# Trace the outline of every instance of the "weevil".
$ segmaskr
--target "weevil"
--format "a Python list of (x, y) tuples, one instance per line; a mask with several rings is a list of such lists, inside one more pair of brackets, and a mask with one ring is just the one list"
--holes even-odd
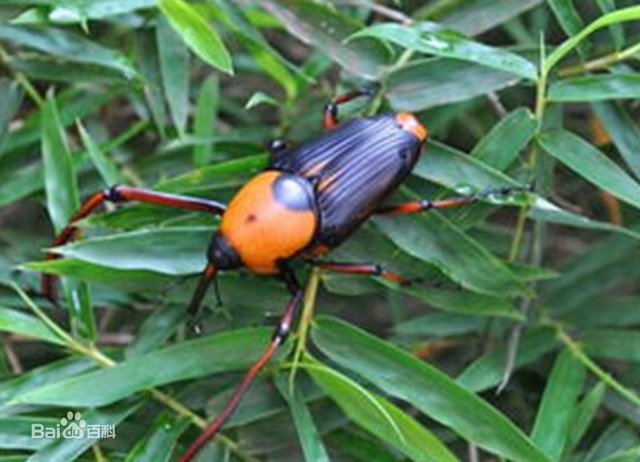
[[(323, 120), (325, 132), (317, 137), (294, 147), (288, 147), (281, 141), (270, 142), (271, 159), (265, 169), (252, 178), (236, 193), (227, 206), (214, 200), (158, 192), (141, 188), (118, 185), (96, 193), (89, 198), (53, 242), (53, 246), (60, 246), (72, 240), (77, 231), (76, 223), (104, 202), (119, 203), (137, 201), (204, 212), (222, 216), (220, 225), (211, 238), (206, 254), (207, 261), (187, 310), (195, 316), (217, 271), (233, 270), (243, 267), (254, 273), (279, 276), (285, 283), (290, 296), (270, 341), (261, 355), (245, 375), (223, 410), (181, 457), (180, 462), (190, 462), (207, 441), (214, 436), (234, 411), (243, 394), (260, 371), (287, 337), (303, 299), (303, 291), (290, 265), (292, 259), (300, 259), (312, 265), (335, 272), (381, 276), (396, 283), (408, 282), (400, 275), (389, 271), (379, 264), (330, 261), (322, 257), (347, 239), (367, 218), (377, 214), (410, 214), (436, 208), (453, 207), (474, 202), (497, 191), (503, 194), (509, 191), (508, 187), (485, 191), (479, 194), (434, 201), (422, 200), (383, 206), (384, 201), (405, 181), (419, 158), (429, 132), (412, 113), (405, 112), (390, 112), (370, 117), (358, 117), (339, 124), (337, 114), (339, 105), (369, 93), (365, 90), (356, 90), (336, 97), (325, 106)], [(43, 275), (41, 292), (54, 299), (53, 275)], [(59, 258), (56, 254), (49, 253), (47, 259)]]

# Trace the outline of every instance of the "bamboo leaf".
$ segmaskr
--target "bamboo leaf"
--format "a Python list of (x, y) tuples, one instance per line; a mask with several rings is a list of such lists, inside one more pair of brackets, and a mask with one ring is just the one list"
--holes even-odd
[(159, 0), (158, 6), (166, 16), (171, 24), (192, 51), (204, 61), (216, 68), (230, 74), (233, 74), (233, 69), (231, 57), (219, 35), (210, 25), (205, 17), (196, 9), (190, 4), (182, 0)]

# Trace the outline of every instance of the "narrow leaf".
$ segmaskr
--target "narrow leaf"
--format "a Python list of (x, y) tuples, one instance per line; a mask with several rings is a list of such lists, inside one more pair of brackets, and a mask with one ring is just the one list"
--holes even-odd
[(585, 38), (592, 33), (601, 28), (611, 25), (623, 22), (636, 20), (640, 19), (640, 6), (634, 6), (623, 8), (604, 15), (592, 22), (579, 33), (571, 37), (564, 42), (549, 55), (545, 61), (544, 66), (544, 72), (547, 73), (563, 58), (579, 44)]
[(189, 57), (187, 49), (177, 33), (170, 27), (167, 21), (161, 18), (156, 29), (156, 38), (162, 79), (163, 89), (173, 122), (179, 135), (183, 135), (185, 131), (188, 117), (189, 93)]
[(584, 178), (622, 200), (640, 209), (640, 185), (612, 161), (597, 149), (569, 131), (556, 130), (544, 133), (540, 136), (539, 141), (544, 150)]
[(486, 45), (467, 39), (456, 31), (438, 28), (432, 23), (420, 23), (409, 26), (393, 23), (374, 24), (351, 35), (350, 39), (361, 37), (373, 37), (386, 40), (406, 48), (431, 55), (468, 61), (484, 66), (507, 72), (526, 79), (533, 80), (537, 79), (537, 71), (535, 66), (529, 61), (519, 56), (504, 50)]
[(346, 43), (345, 39), (362, 28), (362, 24), (348, 16), (339, 14), (327, 5), (307, 0), (264, 0), (260, 3), (282, 22), (286, 29), (292, 34), (304, 42), (314, 46), (347, 70), (359, 76), (370, 79), (379, 76), (383, 71), (389, 57), (389, 52), (385, 47), (373, 40), (365, 40)]
[(411, 417), (387, 400), (366, 390), (352, 380), (336, 371), (323, 366), (309, 364), (307, 369), (315, 381), (343, 410), (354, 422), (366, 429), (415, 461), (424, 462), (454, 462), (459, 460), (435, 436)]
[[(135, 393), (155, 386), (226, 371), (246, 368), (258, 357), (269, 338), (270, 329), (243, 329), (189, 341), (125, 361), (111, 368), (83, 374), (51, 384), (47, 384), (16, 397), (9, 401), (9, 405), (32, 403), (82, 407), (103, 406), (130, 396)], [(203, 350), (209, 353), (203, 355)]]
[(619, 99), (635, 99), (640, 98), (640, 74), (605, 74), (599, 75), (582, 76), (558, 81), (550, 86), (548, 94), (549, 101), (564, 102), (582, 102), (599, 101)]
[(172, 452), (180, 435), (188, 428), (190, 421), (183, 416), (176, 416), (167, 411), (158, 416), (150, 426), (149, 434), (144, 437), (128, 454), (124, 462), (168, 462), (172, 460)]
[(12, 332), (42, 340), (54, 344), (63, 345), (64, 341), (53, 332), (39, 319), (33, 316), (17, 311), (2, 307), (0, 307), (0, 330), (8, 332)]
[[(448, 27), (462, 32), (470, 36), (477, 36), (484, 32), (488, 31), (517, 17), (523, 13), (541, 4), (545, 0), (520, 0), (516, 2), (509, 0), (470, 0), (463, 3), (457, 4), (455, 8), (450, 8), (448, 4), (444, 3), (429, 4), (429, 6), (434, 5), (433, 8), (443, 7), (443, 16), (440, 22)], [(429, 11), (427, 6), (425, 8), (427, 13)]]
[(397, 110), (419, 111), (428, 108), (463, 101), (505, 88), (518, 82), (519, 78), (513, 74), (469, 62), (442, 58), (434, 58), (415, 61), (390, 73), (388, 81), (388, 88), (387, 95), (393, 108)]
[[(86, 437), (77, 439), (73, 438), (62, 438), (56, 439), (51, 443), (31, 456), (28, 462), (69, 462), (74, 460), (87, 450), (90, 446), (100, 440), (100, 436), (96, 437)], [(113, 426), (117, 435), (118, 430), (117, 425), (125, 419), (139, 407), (139, 403), (123, 403), (104, 409), (97, 410), (93, 409), (86, 411), (81, 414), (82, 418), (87, 425), (108, 426)], [(62, 415), (66, 415), (65, 411)]]
[(78, 209), (80, 204), (78, 196), (78, 190), (70, 151), (68, 147), (58, 111), (55, 97), (50, 93), (43, 111), (42, 124), (42, 153), (45, 175), (44, 179), (47, 198), (47, 207), (56, 231), (61, 231), (66, 225), (71, 217)]
[(78, 131), (85, 147), (89, 153), (94, 164), (101, 176), (105, 186), (110, 186), (124, 183), (125, 181), (124, 175), (122, 175), (117, 167), (104, 153), (79, 120), (77, 124)]
[(224, 44), (217, 33), (210, 25), (205, 17), (195, 8), (190, 4), (182, 0), (159, 0), (158, 6), (167, 17), (174, 28), (193, 52), (206, 62), (214, 67), (232, 75), (233, 71), (231, 58)]
[[(500, 347), (479, 357), (468, 366), (456, 381), (466, 388), (476, 392), (484, 391), (499, 384), (503, 377), (507, 352), (505, 347)], [(533, 363), (547, 353), (557, 348), (558, 344), (553, 329), (538, 328), (524, 334), (520, 343), (516, 357), (514, 366), (516, 370), (525, 365)]]
[[(4, 78), (0, 78), (0, 101), (3, 101), (3, 109), (0, 113), (0, 148), (2, 147), (4, 140), (9, 128), (11, 121), (19, 107), (22, 100), (23, 93), (21, 87), (17, 82)], [(2, 151), (0, 151), (0, 156), (1, 158)]]
[(548, 380), (535, 422), (532, 437), (533, 442), (553, 460), (558, 460), (562, 454), (568, 441), (569, 435), (574, 424), (571, 419), (576, 411), (578, 397), (582, 389), (586, 373), (585, 366), (577, 360), (569, 350), (565, 350), (558, 355)]
[(531, 140), (537, 128), (537, 123), (533, 114), (527, 108), (520, 108), (510, 113), (491, 129), (476, 145), (471, 153), (472, 156), (487, 165), (500, 171), (505, 170), (517, 158), (521, 151)]
[(312, 333), (314, 341), (321, 351), (338, 364), (361, 376), (390, 395), (405, 400), (424, 413), (485, 450), (518, 462), (548, 462), (548, 460), (516, 426), (493, 407), (436, 369), (392, 345), (369, 335), (360, 330), (341, 321), (325, 317), (316, 318)]
[[(215, 135), (220, 100), (219, 80), (217, 76), (213, 74), (205, 79), (202, 83), (197, 98), (193, 124), (193, 129), (194, 135), (206, 137)], [(199, 168), (204, 167), (212, 160), (214, 152), (214, 143), (198, 144), (193, 147), (193, 165)]]
[(126, 56), (116, 51), (107, 48), (83, 37), (63, 30), (52, 28), (38, 28), (26, 26), (18, 26), (10, 25), (6, 23), (0, 24), (0, 39), (26, 46), (51, 55), (70, 61), (91, 64), (115, 70), (120, 73), (127, 79), (132, 79), (137, 76), (137, 72)]
[(640, 178), (640, 129), (628, 112), (624, 107), (613, 102), (602, 102), (592, 104), (593, 109), (603, 125), (606, 131), (611, 137), (620, 154), (634, 174), (636, 178)]
[[(135, 270), (147, 270), (169, 275), (193, 274), (201, 271), (205, 263), (205, 250), (211, 235), (211, 228), (205, 227), (182, 227), (178, 228), (153, 229), (136, 231), (109, 236), (95, 238), (73, 243), (53, 250), (66, 256), (83, 260), (93, 263), (120, 269)], [(185, 239), (185, 235), (189, 235), (189, 239)]]
[(329, 462), (330, 458), (322, 442), (317, 428), (313, 421), (311, 414), (300, 391), (296, 388), (290, 389), (288, 381), (281, 375), (276, 378), (276, 385), (280, 393), (287, 403), (291, 413), (305, 457), (306, 462)]

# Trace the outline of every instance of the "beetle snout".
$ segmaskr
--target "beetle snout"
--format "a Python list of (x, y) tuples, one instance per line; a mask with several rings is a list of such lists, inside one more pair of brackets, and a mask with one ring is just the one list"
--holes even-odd
[(420, 142), (424, 142), (428, 135), (428, 131), (426, 127), (420, 123), (416, 117), (412, 114), (408, 112), (401, 112), (396, 114), (396, 120), (402, 129), (411, 133), (415, 135), (420, 141)]
[(213, 264), (217, 270), (221, 270), (234, 269), (243, 266), (242, 262), (238, 254), (225, 237), (218, 231), (214, 233), (214, 234), (209, 244), (207, 255), (209, 262)]

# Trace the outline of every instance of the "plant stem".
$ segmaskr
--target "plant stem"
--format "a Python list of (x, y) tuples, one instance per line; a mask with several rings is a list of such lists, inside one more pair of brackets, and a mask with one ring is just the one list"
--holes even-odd
[(593, 60), (567, 67), (558, 71), (558, 75), (562, 77), (566, 77), (584, 73), (585, 72), (607, 68), (611, 65), (629, 58), (638, 53), (640, 53), (640, 42), (622, 51), (617, 51)]
[(626, 400), (640, 408), (640, 397), (632, 390), (627, 388), (615, 379), (612, 375), (605, 371), (593, 361), (590, 357), (586, 355), (579, 343), (577, 342), (566, 333), (558, 323), (551, 323), (555, 328), (559, 339), (571, 352), (577, 359), (581, 362), (596, 376), (604, 383), (610, 387)]
[(291, 371), (289, 377), (289, 389), (292, 394), (293, 390), (296, 372), (301, 359), (306, 351), (306, 343), (310, 327), (313, 320), (313, 315), (319, 281), (320, 270), (316, 267), (312, 271), (306, 286), (305, 290), (303, 310), (300, 317), (299, 326), (297, 332), (296, 344), (291, 365)]

